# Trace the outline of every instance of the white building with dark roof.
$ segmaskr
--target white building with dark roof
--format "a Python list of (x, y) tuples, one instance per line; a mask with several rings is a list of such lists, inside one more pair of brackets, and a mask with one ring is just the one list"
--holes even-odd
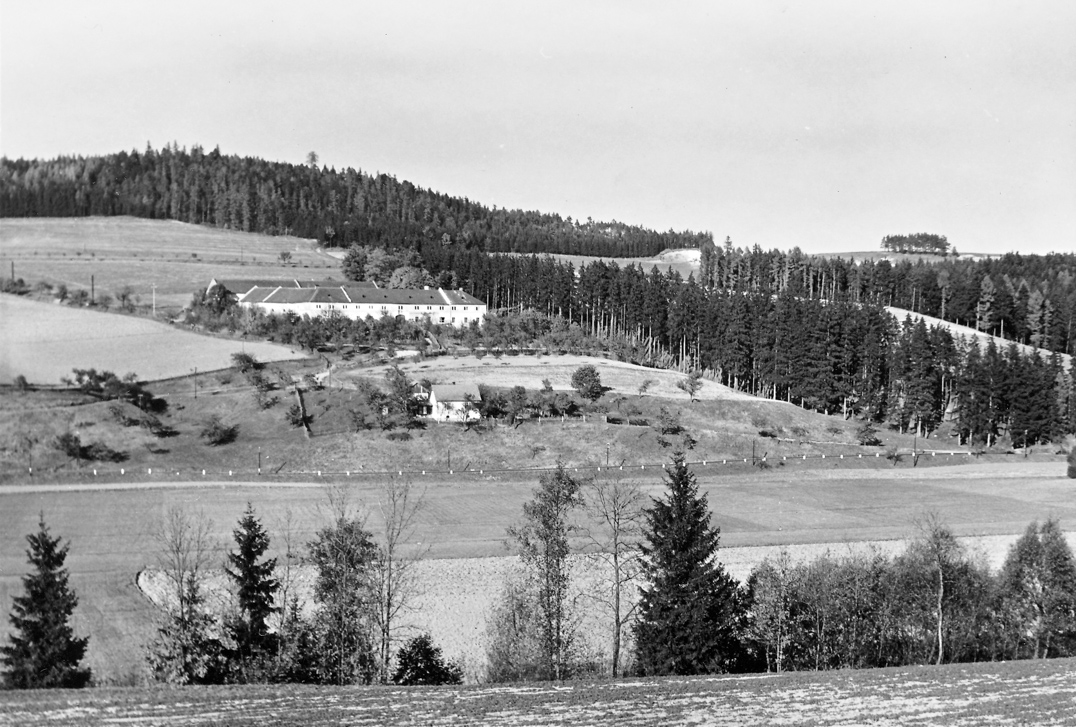
[(454, 384), (433, 384), (428, 399), (428, 417), (436, 421), (454, 421), (461, 422), (478, 420), (480, 416), (478, 406), (483, 401), (477, 383)]
[(258, 285), (238, 297), (238, 304), (247, 307), (257, 307), (269, 314), (282, 314), (290, 312), (300, 316), (340, 315), (352, 319), (379, 318), (386, 315), (417, 322), (428, 317), (431, 322), (438, 325), (464, 326), (476, 321), (480, 324), (487, 311), (486, 303), (460, 290), (430, 289), (386, 289), (349, 284), (335, 286), (297, 287), (285, 284), (274, 287)]
[(377, 287), (373, 281), (352, 281), (344, 282), (332, 280), (272, 279), (217, 279), (213, 278), (207, 288), (207, 295), (215, 288), (221, 288), (227, 293), (236, 296), (244, 295), (256, 287), (312, 288), (321, 287), (333, 287), (343, 285), (351, 287)]

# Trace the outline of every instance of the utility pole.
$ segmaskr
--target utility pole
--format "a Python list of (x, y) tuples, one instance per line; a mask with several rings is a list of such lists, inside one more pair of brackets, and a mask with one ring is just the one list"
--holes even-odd
[(258, 474), (260, 475), (262, 471), (261, 462), (261, 446), (258, 447), (257, 456), (258, 463), (257, 468)]

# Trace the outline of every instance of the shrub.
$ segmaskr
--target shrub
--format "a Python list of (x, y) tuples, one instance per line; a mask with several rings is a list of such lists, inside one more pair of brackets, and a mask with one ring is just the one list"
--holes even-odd
[(294, 404), (286, 411), (285, 416), (286, 422), (291, 426), (296, 428), (304, 426), (307, 422), (307, 418), (302, 413), (301, 407), (297, 404)]
[(801, 438), (805, 438), (809, 436), (809, 431), (805, 427), (799, 426), (793, 426), (790, 431), (794, 436)]
[(766, 438), (777, 438), (777, 433), (771, 430), (767, 429), (762, 429), (764, 430), (759, 430), (759, 436)]
[(871, 422), (868, 421), (858, 428), (856, 435), (858, 443), (863, 446), (879, 446), (883, 443), (877, 436), (877, 430), (872, 426)]
[(80, 458), (82, 449), (80, 438), (77, 434), (70, 432), (66, 432), (56, 437), (54, 441), (54, 445), (59, 451), (72, 458)]
[(462, 669), (457, 664), (445, 661), (440, 648), (433, 644), (430, 634), (422, 634), (408, 641), (397, 655), (397, 667), (392, 678), (393, 683), (406, 686), (462, 684)]
[(120, 462), (125, 461), (128, 457), (127, 453), (113, 449), (102, 443), (98, 442), (85, 446), (82, 450), (81, 454), (83, 459), (106, 462)]
[(412, 436), (409, 432), (390, 432), (386, 435), (388, 440), (393, 441), (407, 441), (411, 440)]
[(240, 373), (246, 374), (247, 372), (260, 369), (262, 365), (254, 356), (245, 352), (237, 352), (232, 354), (231, 358), (234, 366)]
[(27, 391), (31, 389), (30, 385), (24, 375), (19, 374), (14, 378), (13, 383), (16, 389), (22, 391)]
[(600, 376), (595, 366), (589, 364), (578, 367), (573, 374), (571, 380), (572, 385), (583, 398), (591, 401), (595, 401), (601, 397), (603, 393), (603, 388), (601, 383)]
[(212, 446), (217, 446), (233, 442), (237, 438), (239, 425), (225, 425), (219, 415), (212, 415), (205, 422), (199, 436)]

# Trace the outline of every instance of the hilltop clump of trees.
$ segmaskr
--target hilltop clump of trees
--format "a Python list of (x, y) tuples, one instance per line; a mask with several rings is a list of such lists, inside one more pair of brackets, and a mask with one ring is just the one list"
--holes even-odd
[(948, 254), (951, 248), (945, 235), (921, 232), (909, 234), (888, 235), (883, 238), (881, 244), (882, 249), (892, 252), (901, 253), (911, 253), (928, 254), (944, 256)]

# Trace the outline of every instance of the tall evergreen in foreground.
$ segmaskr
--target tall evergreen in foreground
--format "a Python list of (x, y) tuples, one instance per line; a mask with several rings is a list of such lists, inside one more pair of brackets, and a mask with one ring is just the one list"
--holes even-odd
[(641, 547), (645, 580), (651, 585), (641, 591), (638, 621), (635, 628), (637, 670), (641, 675), (698, 674), (729, 671), (736, 668), (742, 653), (740, 635), (744, 622), (744, 605), (739, 587), (715, 559), (719, 544), (719, 529), (711, 526), (707, 497), (699, 494), (695, 476), (688, 470), (682, 453), (676, 452), (667, 477), (668, 494), (664, 499), (655, 500), (645, 514), (644, 543)]
[(264, 558), (270, 544), (269, 537), (254, 511), (253, 506), (249, 503), (233, 534), (237, 550), (228, 554), (225, 571), (233, 583), (237, 593), (240, 613), (228, 626), (236, 643), (240, 665), (245, 680), (254, 677), (249, 673), (250, 663), (260, 657), (270, 656), (275, 649), (275, 637), (271, 637), (267, 621), (272, 614), (279, 610), (273, 605), (280, 584), (274, 577), (276, 558)]
[(29, 547), (26, 554), (35, 571), (23, 577), (24, 594), (15, 597), (9, 620), (14, 628), (9, 644), (0, 647), (5, 668), (4, 681), (8, 688), (81, 688), (89, 683), (92, 674), (88, 668), (78, 668), (85, 653), (89, 638), (75, 638), (68, 622), (79, 600), (68, 584), (68, 571), (63, 567), (70, 545), (60, 545), (60, 537), (51, 537), (42, 515), (38, 532), (27, 536)]

